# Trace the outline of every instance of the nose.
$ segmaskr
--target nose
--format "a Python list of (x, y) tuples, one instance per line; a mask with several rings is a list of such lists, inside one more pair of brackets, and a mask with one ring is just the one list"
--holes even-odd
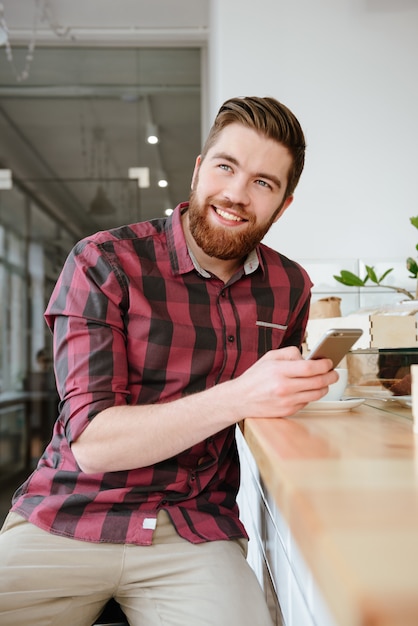
[(247, 182), (244, 177), (236, 174), (234, 176), (230, 177), (225, 185), (223, 192), (225, 199), (229, 200), (232, 204), (236, 204), (245, 206), (249, 204), (250, 198)]

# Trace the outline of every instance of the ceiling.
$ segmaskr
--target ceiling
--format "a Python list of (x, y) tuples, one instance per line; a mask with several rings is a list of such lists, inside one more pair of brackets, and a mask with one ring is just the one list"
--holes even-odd
[[(22, 188), (78, 238), (98, 230), (163, 215), (165, 210), (187, 199), (194, 162), (201, 146), (201, 59), (206, 40), (208, 16), (207, 1), (136, 0), (132, 1), (84, 0), (2, 0), (5, 20), (8, 28), (12, 59), (8, 59), (5, 47), (0, 48), (0, 167), (12, 169), (15, 188)], [(128, 176), (131, 167), (149, 167), (149, 188), (140, 187), (138, 181)], [(159, 129), (159, 142), (155, 146), (146, 143), (146, 128), (151, 121)], [(34, 37), (34, 22), (36, 26), (35, 52), (27, 67), (28, 46)], [(163, 170), (169, 183), (167, 189), (159, 189), (156, 179)], [(100, 198), (92, 208), (91, 203), (98, 193)]]

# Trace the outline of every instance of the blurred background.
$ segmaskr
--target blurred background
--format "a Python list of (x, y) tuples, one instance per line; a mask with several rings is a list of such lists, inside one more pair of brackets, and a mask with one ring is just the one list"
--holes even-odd
[(0, 458), (0, 483), (33, 466), (48, 439), (58, 410), (52, 367), (52, 338), (44, 322), (43, 313), (66, 256), (76, 241), (96, 231), (171, 214), (177, 204), (188, 199), (195, 158), (200, 153), (202, 133), (202, 81), (208, 22), (208, 0), (187, 1), (153, 0), (124, 0), (118, 3), (107, 0), (3, 0), (0, 4), (0, 294)]

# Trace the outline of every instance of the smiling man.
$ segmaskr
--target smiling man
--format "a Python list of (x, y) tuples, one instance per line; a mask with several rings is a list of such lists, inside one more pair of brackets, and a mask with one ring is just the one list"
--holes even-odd
[(236, 499), (239, 483), (239, 462), (235, 439), (235, 424), (246, 418), (279, 418), (291, 415), (311, 401), (319, 400), (338, 377), (328, 359), (303, 361), (300, 349), (308, 316), (311, 282), (301, 266), (261, 243), (264, 235), (290, 204), (304, 164), (305, 142), (300, 124), (291, 111), (273, 98), (231, 98), (221, 106), (193, 174), (190, 201), (179, 205), (170, 218), (129, 225), (90, 236), (77, 244), (67, 259), (47, 309), (45, 318), (54, 335), (54, 365), (61, 404), (51, 440), (35, 471), (17, 491), (0, 536), (0, 621), (2, 626), (37, 625), (87, 626), (92, 624), (109, 598), (116, 597), (132, 626), (268, 626), (272, 623), (261, 589), (245, 558), (247, 534), (240, 520)]
[[(292, 166), (292, 157), (287, 148), (272, 139), (268, 139), (252, 128), (247, 128), (235, 122), (223, 128), (222, 133), (217, 136), (216, 144), (198, 157), (195, 168), (185, 231), (187, 241), (197, 258), (208, 270), (214, 263), (217, 268), (222, 267), (222, 275), (233, 273), (245, 256), (255, 249), (269, 229), (292, 201), (292, 195), (285, 195), (288, 174)], [(219, 264), (218, 260), (228, 262)]]

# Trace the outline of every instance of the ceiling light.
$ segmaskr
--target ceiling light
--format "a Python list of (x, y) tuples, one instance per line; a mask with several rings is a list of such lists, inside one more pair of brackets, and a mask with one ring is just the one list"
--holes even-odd
[(166, 188), (168, 185), (168, 181), (166, 176), (164, 172), (161, 172), (158, 179), (158, 183), (157, 183), (160, 188)]
[(12, 173), (10, 169), (0, 169), (0, 189), (12, 189), (13, 184), (12, 179)]
[(158, 135), (158, 130), (156, 125), (152, 123), (148, 123), (147, 126), (147, 130), (146, 134), (147, 138), (147, 142), (151, 144), (157, 144), (159, 140)]

